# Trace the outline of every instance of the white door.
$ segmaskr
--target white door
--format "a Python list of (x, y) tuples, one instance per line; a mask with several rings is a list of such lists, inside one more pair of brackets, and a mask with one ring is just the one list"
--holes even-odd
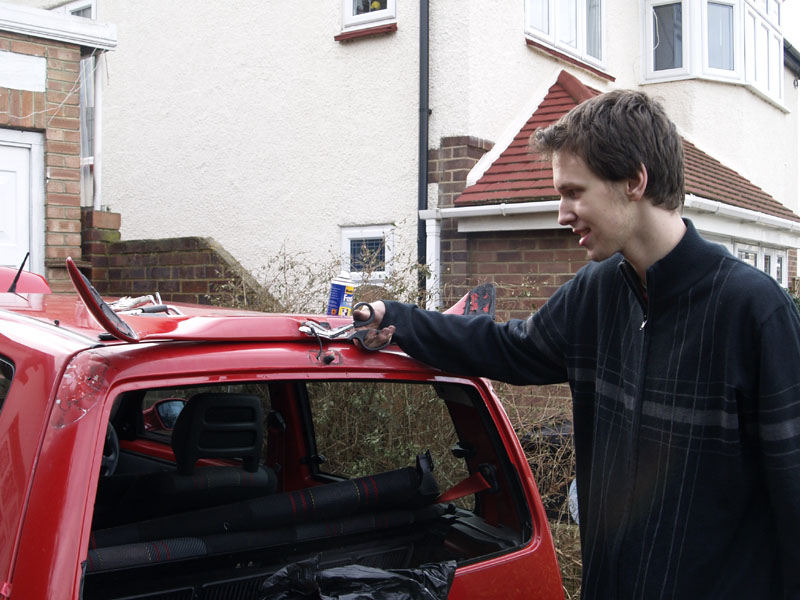
[(43, 273), (43, 204), (44, 186), (42, 134), (9, 130), (0, 130), (0, 265), (4, 266), (19, 267), (27, 252), (32, 253), (25, 269)]

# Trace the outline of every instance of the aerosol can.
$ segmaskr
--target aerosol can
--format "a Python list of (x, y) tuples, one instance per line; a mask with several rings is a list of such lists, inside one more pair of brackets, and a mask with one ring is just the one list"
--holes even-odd
[(342, 271), (338, 277), (334, 278), (331, 282), (330, 294), (327, 306), (326, 314), (330, 315), (347, 316), (351, 316), (352, 314), (354, 287), (354, 283), (347, 272)]

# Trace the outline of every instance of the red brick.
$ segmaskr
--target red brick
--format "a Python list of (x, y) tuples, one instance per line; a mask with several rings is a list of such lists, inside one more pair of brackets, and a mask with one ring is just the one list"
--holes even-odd
[(52, 179), (64, 179), (69, 180), (80, 181), (80, 171), (77, 169), (69, 169), (65, 168), (57, 169), (54, 168), (49, 170), (49, 177)]
[(60, 117), (55, 116), (50, 118), (48, 122), (49, 127), (59, 128), (69, 130), (79, 131), (80, 125), (80, 118)]
[(53, 46), (47, 48), (47, 57), (58, 60), (64, 60), (76, 62), (80, 61), (80, 52), (78, 49)]
[(80, 155), (80, 144), (76, 143), (48, 140), (45, 146), (46, 151), (50, 153)]
[(12, 41), (10, 45), (10, 51), (21, 54), (37, 56), (46, 56), (46, 46), (29, 42), (16, 40), (18, 41)]

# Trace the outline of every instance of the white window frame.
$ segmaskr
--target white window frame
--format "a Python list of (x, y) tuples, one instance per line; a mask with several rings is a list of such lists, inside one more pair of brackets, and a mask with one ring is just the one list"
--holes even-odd
[[(358, 283), (380, 283), (392, 274), (392, 260), (394, 252), (394, 225), (370, 225), (368, 226), (341, 226), (341, 251), (342, 261), (341, 271), (349, 273), (352, 280)], [(384, 243), (384, 271), (372, 271), (368, 280), (364, 280), (364, 272), (358, 271), (351, 271), (351, 254), (350, 250), (351, 242), (358, 239), (382, 239)]]
[[(678, 79), (688, 77), (691, 71), (691, 49), (693, 37), (690, 27), (690, 8), (688, 0), (646, 0), (644, 13), (645, 17), (644, 50), (646, 79), (656, 81)], [(654, 11), (656, 7), (674, 4), (681, 4), (682, 40), (682, 67), (660, 70), (655, 70), (655, 61), (656, 33), (654, 29)]]
[[(548, 46), (560, 52), (574, 57), (585, 63), (605, 70), (607, 52), (606, 47), (606, 10), (607, 0), (600, 0), (600, 34), (601, 38), (600, 47), (600, 58), (592, 56), (587, 52), (586, 0), (577, 0), (576, 22), (577, 48), (560, 41), (559, 33), (564, 24), (559, 22), (557, 13), (558, 9), (558, 0), (525, 0), (525, 11), (524, 34), (532, 40)], [(533, 4), (538, 1), (547, 3), (548, 13), (548, 32), (535, 28), (531, 19), (534, 13)]]
[[(692, 78), (715, 80), (746, 86), (758, 95), (784, 110), (783, 101), (783, 36), (780, 28), (781, 14), (780, 5), (773, 0), (768, 0), (759, 4), (758, 0), (641, 0), (643, 18), (642, 29), (643, 84)], [(683, 68), (654, 71), (654, 48), (653, 7), (679, 2), (682, 6), (683, 40)], [(708, 36), (708, 2), (733, 6), (733, 18), (734, 70), (730, 70), (709, 67)]]
[[(741, 7), (736, 0), (704, 0), (701, 5), (702, 15), (702, 28), (703, 72), (711, 77), (724, 79), (739, 80), (743, 79), (744, 63), (744, 39)], [(709, 21), (708, 16), (708, 7), (710, 3), (726, 5), (732, 7), (733, 25), (733, 70), (710, 67), (710, 60), (708, 32)]]
[[(745, 251), (755, 253), (756, 257), (756, 267), (760, 270), (765, 272), (778, 282), (783, 288), (788, 288), (788, 253), (785, 249), (781, 249), (745, 243), (737, 242), (734, 245), (734, 254), (739, 259), (739, 251)], [(779, 280), (778, 276), (777, 267), (779, 257), (782, 262), (782, 270)], [(765, 270), (765, 257), (769, 257), (770, 266), (768, 271)]]
[(386, 0), (386, 8), (358, 15), (354, 14), (353, 5), (353, 0), (342, 0), (343, 31), (350, 31), (368, 28), (390, 23), (396, 22), (397, 18), (397, 0)]
[(74, 13), (89, 8), (91, 9), (91, 14), (89, 18), (93, 20), (97, 20), (97, 15), (96, 0), (74, 0), (74, 1), (52, 8), (52, 12), (63, 13), (74, 16)]

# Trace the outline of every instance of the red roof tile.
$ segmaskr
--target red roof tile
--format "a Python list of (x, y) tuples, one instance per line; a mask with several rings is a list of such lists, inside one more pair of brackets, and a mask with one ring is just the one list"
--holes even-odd
[[(556, 200), (560, 197), (553, 188), (551, 164), (528, 150), (530, 136), (537, 128), (549, 126), (575, 106), (600, 92), (587, 86), (563, 70), (536, 110), (509, 145), (497, 158), (474, 185), (467, 187), (455, 201), (456, 206)], [(683, 140), (685, 159), (685, 192), (703, 198), (799, 222), (800, 217), (752, 183), (687, 141)]]

